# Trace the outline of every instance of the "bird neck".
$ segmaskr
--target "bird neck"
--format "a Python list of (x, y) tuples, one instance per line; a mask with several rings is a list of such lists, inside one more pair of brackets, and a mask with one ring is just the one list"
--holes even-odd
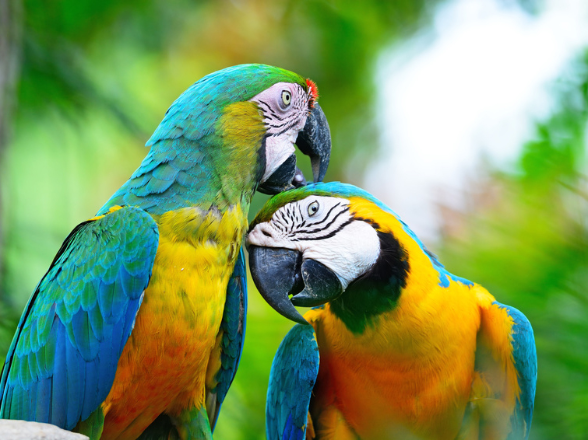
[(239, 204), (246, 215), (254, 192), (265, 168), (264, 142), (265, 130), (261, 117), (255, 106), (250, 103), (237, 103), (227, 106), (211, 131), (202, 135), (195, 140), (183, 136), (159, 140), (152, 145), (148, 154), (140, 166), (131, 177), (111, 198), (98, 213), (102, 214), (115, 205), (127, 205), (139, 207), (153, 215), (160, 215), (166, 212), (188, 207), (197, 207), (206, 211), (213, 208), (223, 212), (232, 206)]
[(330, 310), (345, 323), (348, 329), (354, 333), (362, 333), (374, 318), (383, 313), (395, 308), (402, 290), (406, 285), (409, 269), (408, 256), (398, 241), (390, 234), (377, 231), (380, 242), (380, 256), (370, 270), (350, 284), (340, 297), (331, 303)]

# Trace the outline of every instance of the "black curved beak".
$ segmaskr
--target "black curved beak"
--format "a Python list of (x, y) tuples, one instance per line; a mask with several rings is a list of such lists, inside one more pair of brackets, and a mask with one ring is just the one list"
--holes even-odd
[[(331, 139), (329, 126), (325, 115), (319, 104), (316, 102), (308, 117), (303, 130), (298, 135), (296, 144), (302, 153), (310, 157), (314, 182), (318, 182), (322, 181), (325, 175), (329, 164), (331, 149)], [(296, 157), (293, 153), (267, 180), (258, 186), (258, 191), (267, 194), (273, 195), (283, 191), (306, 185), (306, 181), (301, 171), (296, 166)]]
[[(263, 298), (279, 313), (289, 319), (302, 324), (309, 324), (296, 309), (293, 305), (308, 307), (320, 305), (335, 299), (343, 293), (343, 288), (337, 276), (329, 269), (321, 263), (314, 260), (302, 260), (302, 254), (297, 251), (279, 248), (270, 248), (254, 246), (249, 246), (249, 262), (253, 279)], [(293, 294), (292, 300), (288, 297)]]
[(331, 149), (331, 140), (329, 124), (323, 111), (317, 101), (314, 106), (310, 114), (307, 119), (304, 129), (298, 136), (296, 144), (302, 153), (310, 157), (314, 182), (321, 182), (324, 178), (329, 164)]

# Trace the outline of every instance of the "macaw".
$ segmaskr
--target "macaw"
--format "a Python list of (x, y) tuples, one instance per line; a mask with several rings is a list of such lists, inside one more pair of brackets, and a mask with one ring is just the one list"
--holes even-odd
[[(535, 344), (531, 324), (519, 310), (500, 303), (483, 287), (448, 272), (395, 213), (367, 192), (351, 185), (333, 182), (311, 185), (276, 195), (266, 203), (251, 225), (247, 240), (251, 273), (260, 293), (278, 312), (299, 323), (284, 338), (273, 361), (267, 398), (266, 424), (268, 440), (333, 439), (445, 439), (527, 439), (532, 419), (537, 372)], [(302, 317), (293, 306), (313, 307)]]
[(91, 219), (76, 226), (62, 245), (45, 276), (39, 282), (26, 307), (9, 350), (0, 380), (0, 417), (51, 423), (67, 430), (81, 431), (93, 439), (179, 438), (184, 439), (211, 439), (221, 404), (235, 375), (243, 345), (246, 311), (246, 273), (242, 241), (248, 225), (247, 214), (255, 189), (272, 194), (307, 183), (296, 166), (295, 144), (311, 158), (315, 181), (324, 178), (330, 155), (330, 134), (314, 83), (294, 73), (271, 66), (251, 64), (231, 67), (205, 76), (190, 87), (171, 106), (147, 144), (149, 153), (131, 177)]

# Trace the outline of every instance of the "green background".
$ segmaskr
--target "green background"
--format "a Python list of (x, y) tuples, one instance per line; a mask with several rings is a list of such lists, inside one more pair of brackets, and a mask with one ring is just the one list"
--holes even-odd
[[(6, 127), (0, 135), (1, 254), (0, 259), (0, 362), (4, 357), (25, 302), (69, 231), (78, 223), (90, 217), (132, 173), (147, 152), (143, 146), (173, 100), (192, 83), (205, 74), (235, 64), (257, 62), (281, 66), (313, 79), (319, 87), (322, 105), (331, 126), (334, 145), (332, 161), (326, 180), (342, 180), (360, 184), (378, 147), (374, 75), (379, 54), (391, 45), (398, 45), (418, 30), (429, 26), (436, 2), (419, 0), (377, 1), (284, 1), (268, 0), (220, 1), (162, 1), (0, 0), (0, 13), (9, 14), (10, 30), (5, 26), (0, 33), (12, 32), (10, 51), (15, 57), (13, 105), (0, 109)], [(523, 145), (516, 165), (507, 171), (486, 166), (466, 210), (452, 213), (451, 227), (444, 228), (439, 241), (430, 245), (451, 272), (482, 284), (502, 302), (517, 307), (527, 315), (535, 330), (539, 362), (539, 380), (531, 439), (588, 439), (588, 183), (585, 152), (588, 115), (588, 55), (579, 57), (553, 89), (557, 104), (549, 117), (537, 122), (534, 135)], [(275, 349), (292, 324), (269, 309), (250, 281), (247, 335), (240, 368), (221, 414), (214, 439), (264, 439), (264, 406), (269, 370)], [(519, 2), (529, 14), (536, 13), (533, 2)], [(256, 195), (252, 216), (266, 198)]]

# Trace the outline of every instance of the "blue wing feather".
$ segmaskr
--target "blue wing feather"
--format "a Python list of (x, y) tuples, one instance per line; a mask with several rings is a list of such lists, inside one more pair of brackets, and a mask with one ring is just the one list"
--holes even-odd
[(227, 287), (227, 294), (221, 327), (223, 332), (221, 352), (221, 367), (215, 377), (218, 386), (211, 392), (216, 393), (216, 405), (210, 421), (211, 426), (213, 431), (220, 412), (220, 408), (233, 381), (238, 367), (244, 343), (246, 324), (247, 302), (247, 281), (245, 257), (243, 248), (241, 248), (231, 277)]
[(0, 380), (0, 417), (51, 423), (65, 429), (71, 429), (97, 409), (108, 394), (113, 383), (119, 357), (132, 330), (143, 292), (149, 281), (158, 243), (158, 233), (156, 224), (150, 215), (137, 208), (127, 207), (112, 212), (101, 218), (79, 224), (67, 238), (28, 302), (9, 350)]
[(513, 307), (505, 305), (495, 302), (496, 305), (507, 310), (514, 323), (512, 330), (512, 339), (513, 357), (517, 371), (518, 381), (521, 392), (513, 415), (511, 419), (512, 430), (508, 438), (509, 440), (522, 439), (526, 440), (528, 437), (533, 415), (537, 376), (537, 356), (533, 330), (529, 321), (520, 311)]
[(266, 405), (266, 432), (268, 440), (300, 440), (304, 438), (307, 425), (307, 416), (313, 388), (319, 371), (319, 352), (312, 325), (296, 325), (289, 332), (280, 345), (272, 363)]

